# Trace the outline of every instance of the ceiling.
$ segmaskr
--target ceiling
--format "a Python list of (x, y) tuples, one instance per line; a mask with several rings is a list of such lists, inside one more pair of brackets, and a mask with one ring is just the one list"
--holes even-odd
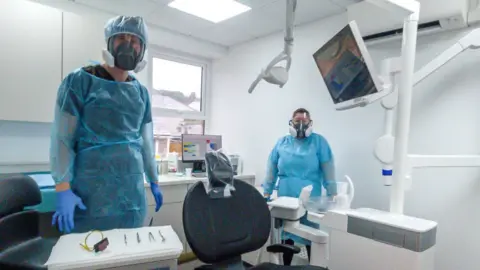
[[(169, 7), (168, 4), (173, 0), (73, 0), (76, 4), (87, 6), (101, 11), (123, 15), (136, 15), (143, 16), (149, 24), (174, 33), (188, 36), (200, 40), (228, 47), (283, 30), (285, 25), (286, 0), (236, 0), (252, 8), (251, 10), (240, 15), (216, 24), (199, 18)], [(346, 11), (346, 6), (361, 0), (297, 0), (296, 25), (299, 25), (319, 20)]]

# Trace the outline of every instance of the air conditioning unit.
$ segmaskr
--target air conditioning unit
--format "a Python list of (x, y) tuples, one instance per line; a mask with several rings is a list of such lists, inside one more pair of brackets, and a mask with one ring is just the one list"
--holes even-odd
[[(418, 0), (421, 4), (419, 27), (419, 35), (427, 34), (469, 27), (480, 23), (480, 0)], [(403, 32), (403, 18), (396, 17), (392, 14), (366, 1), (364, 1), (348, 6), (347, 11), (349, 21), (355, 20), (359, 26), (365, 42), (369, 43), (400, 38)]]

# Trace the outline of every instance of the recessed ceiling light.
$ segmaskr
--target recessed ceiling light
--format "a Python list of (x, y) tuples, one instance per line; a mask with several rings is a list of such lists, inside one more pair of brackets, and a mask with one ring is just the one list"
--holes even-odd
[(217, 23), (233, 17), (250, 10), (251, 8), (236, 1), (232, 0), (176, 0), (168, 4), (168, 6), (212, 22)]

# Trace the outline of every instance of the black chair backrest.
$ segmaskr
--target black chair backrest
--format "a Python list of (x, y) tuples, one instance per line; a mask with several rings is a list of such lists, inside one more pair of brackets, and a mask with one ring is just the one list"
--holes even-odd
[(211, 198), (225, 198), (230, 196), (230, 192), (234, 189), (234, 174), (232, 166), (230, 161), (226, 154), (220, 151), (215, 151), (206, 153), (205, 156), (206, 169), (208, 177), (208, 192)]
[(42, 201), (41, 193), (37, 184), (32, 178), (26, 175), (4, 175), (0, 177), (0, 219), (11, 214), (16, 213), (22, 211), (25, 207), (39, 205)]
[(39, 205), (42, 201), (41, 194), (38, 185), (31, 177), (24, 175), (2, 175), (0, 178), (0, 255), (2, 255), (2, 251), (35, 238), (39, 237), (39, 216), (37, 212), (33, 210), (24, 211), (24, 207)]
[(265, 200), (258, 190), (254, 187), (242, 181), (235, 180), (235, 190), (230, 198), (217, 199), (213, 199), (208, 195), (202, 182), (198, 182), (189, 189), (185, 198), (183, 208), (183, 222), (186, 238), (192, 250), (202, 262), (211, 264), (223, 262), (230, 260), (241, 255), (261, 248), (268, 240), (271, 227), (271, 223), (270, 212)]

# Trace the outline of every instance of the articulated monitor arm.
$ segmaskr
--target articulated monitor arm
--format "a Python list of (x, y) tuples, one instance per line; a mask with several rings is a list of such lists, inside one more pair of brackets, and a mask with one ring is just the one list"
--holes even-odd
[(449, 62), (464, 51), (468, 49), (480, 49), (480, 29), (474, 29), (469, 33), (462, 38), (456, 43), (442, 53), (419, 70), (414, 74), (414, 81), (413, 85), (415, 86), (437, 70)]
[[(394, 121), (393, 115), (398, 101), (397, 98), (398, 90), (391, 95), (382, 100), (382, 105), (385, 110), (385, 134), (376, 141), (375, 150), (375, 156), (382, 164), (382, 173), (384, 177), (385, 185), (390, 186), (392, 182), (395, 142), (395, 135), (393, 131)], [(413, 86), (418, 84), (459, 55), (468, 49), (480, 49), (480, 29), (474, 29), (454, 44), (417, 71), (414, 75)], [(407, 186), (411, 184), (411, 179), (409, 175), (412, 168), (437, 167), (480, 167), (480, 155), (415, 155), (409, 154), (408, 157), (407, 175), (405, 176), (408, 181)], [(396, 73), (401, 72), (401, 65), (398, 58), (386, 59), (382, 74), (389, 74), (390, 79), (394, 79)]]
[[(284, 50), (278, 55), (268, 64), (266, 68), (262, 70), (255, 80), (251, 85), (248, 91), (251, 94), (261, 80), (265, 80), (269, 83), (277, 85), (281, 88), (285, 85), (288, 80), (288, 74), (291, 64), (291, 55), (293, 48), (293, 40), (294, 42), (293, 32), (295, 17), (295, 13), (297, 2), (297, 0), (287, 0), (286, 23), (285, 35), (284, 40)], [(277, 66), (281, 61), (286, 61), (285, 67), (281, 66)]]

